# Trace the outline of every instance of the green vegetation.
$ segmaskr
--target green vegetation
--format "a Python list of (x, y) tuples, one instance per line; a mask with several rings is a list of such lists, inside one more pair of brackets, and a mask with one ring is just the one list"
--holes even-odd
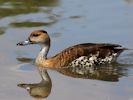
[(16, 22), (9, 24), (15, 27), (31, 27), (44, 26), (48, 26), (54, 24), (56, 22)]
[(23, 62), (30, 62), (34, 60), (30, 58), (26, 58), (24, 57), (22, 58), (16, 58), (18, 61)]
[(48, 6), (57, 6), (59, 1), (60, 0), (0, 0), (0, 5), (5, 4), (7, 3), (12, 5), (16, 7), (24, 6), (27, 7), (35, 7)]
[(32, 12), (37, 12), (39, 10), (35, 9), (30, 9), (26, 8), (28, 9), (22, 8), (14, 9), (4, 8), (0, 8), (0, 18), (8, 16), (11, 16), (20, 14), (24, 14)]
[(5, 28), (0, 28), (0, 35), (4, 34), (5, 30)]
[(57, 6), (58, 4), (58, 0), (0, 0), (0, 18), (8, 16), (12, 16), (20, 14), (32, 13), (37, 12), (39, 11), (41, 7), (50, 7)]
[(80, 16), (70, 16), (69, 18), (74, 19), (78, 19), (82, 17)]

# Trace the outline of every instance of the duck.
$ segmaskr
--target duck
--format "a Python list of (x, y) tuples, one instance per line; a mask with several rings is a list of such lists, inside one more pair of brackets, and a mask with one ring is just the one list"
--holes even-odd
[(52, 86), (52, 82), (50, 77), (46, 69), (45, 70), (41, 70), (40, 72), (42, 80), (40, 81), (42, 82), (29, 84), (25, 83), (22, 83), (18, 84), (18, 88), (19, 87), (26, 89), (30, 95), (31, 96), (34, 98), (41, 99), (42, 98), (46, 98), (50, 95)]
[(23, 46), (31, 44), (37, 44), (41, 46), (41, 49), (38, 55), (35, 60), (35, 64), (37, 65), (39, 69), (48, 68), (52, 69), (65, 68), (79, 68), (83, 67), (87, 68), (100, 65), (110, 64), (116, 61), (119, 55), (125, 50), (127, 50), (127, 48), (123, 48), (122, 46), (118, 44), (104, 43), (83, 43), (72, 46), (69, 47), (63, 50), (59, 53), (58, 53), (52, 57), (47, 57), (48, 52), (50, 48), (51, 43), (50, 38), (47, 31), (43, 30), (36, 30), (32, 32), (31, 32), (27, 40), (23, 41), (17, 43), (18, 46)]

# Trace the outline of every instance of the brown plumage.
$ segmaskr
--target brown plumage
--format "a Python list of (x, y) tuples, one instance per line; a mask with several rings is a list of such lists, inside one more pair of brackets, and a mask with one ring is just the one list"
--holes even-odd
[[(21, 42), (17, 44), (19, 45), (34, 44), (40, 44), (42, 47), (42, 49), (39, 54), (37, 58), (36, 59), (36, 64), (40, 67), (55, 68), (59, 68), (68, 66), (72, 65), (75, 67), (79, 65), (76, 64), (79, 63), (83, 61), (84, 63), (81, 65), (85, 64), (84, 65), (89, 63), (90, 65), (95, 64), (95, 65), (99, 64), (103, 64), (102, 62), (106, 63), (114, 61), (114, 58), (117, 58), (120, 54), (122, 51), (126, 50), (126, 48), (122, 48), (121, 45), (113, 44), (104, 43), (100, 44), (90, 43), (79, 44), (68, 48), (64, 50), (56, 55), (50, 58), (47, 58), (47, 54), (49, 50), (50, 44), (50, 39), (46, 31), (39, 30), (37, 31), (32, 32), (29, 38), (30, 39), (25, 42)], [(73, 60), (75, 62), (73, 65)], [(87, 61), (88, 59), (88, 63)]]
[(111, 55), (113, 53), (117, 53), (117, 55), (118, 57), (120, 53), (126, 49), (124, 48), (118, 48), (116, 47), (121, 47), (120, 45), (114, 44), (101, 44), (87, 43), (83, 43), (85, 44), (81, 44), (70, 47), (64, 50), (58, 54), (53, 57), (49, 58), (45, 61), (46, 65), (52, 68), (55, 67), (55, 68), (64, 67), (66, 66), (74, 60), (82, 56), (89, 56), (91, 54), (96, 54), (99, 50), (99, 54), (98, 58), (105, 58), (107, 56)]

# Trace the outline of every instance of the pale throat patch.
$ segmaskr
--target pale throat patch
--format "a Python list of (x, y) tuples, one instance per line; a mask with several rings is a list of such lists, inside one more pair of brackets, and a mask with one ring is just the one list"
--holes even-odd
[(44, 46), (41, 50), (36, 59), (35, 62), (37, 65), (42, 65), (44, 61), (46, 58), (49, 48), (50, 47)]

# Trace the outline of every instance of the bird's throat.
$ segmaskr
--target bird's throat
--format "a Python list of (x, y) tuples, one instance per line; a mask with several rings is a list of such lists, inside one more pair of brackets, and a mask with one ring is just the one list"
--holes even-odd
[(38, 66), (43, 66), (45, 64), (43, 64), (46, 59), (47, 59), (47, 55), (49, 50), (49, 46), (43, 46), (36, 59), (35, 62)]

